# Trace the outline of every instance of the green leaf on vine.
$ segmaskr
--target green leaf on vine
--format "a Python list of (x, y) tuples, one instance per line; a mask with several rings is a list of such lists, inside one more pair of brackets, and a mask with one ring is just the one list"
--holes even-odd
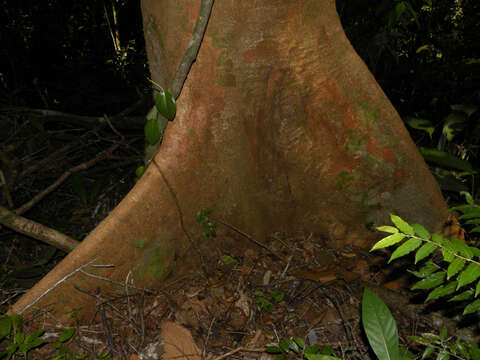
[(161, 130), (159, 125), (156, 119), (151, 119), (146, 122), (144, 129), (145, 137), (147, 141), (150, 145), (152, 145), (156, 143), (160, 140), (161, 136)]
[(477, 299), (468, 305), (464, 308), (463, 315), (465, 315), (476, 312), (476, 311), (480, 310), (480, 299)]
[(402, 233), (396, 233), (391, 235), (384, 238), (375, 244), (370, 251), (380, 249), (391, 246), (398, 243), (404, 239), (406, 235)]
[(427, 257), (437, 248), (437, 245), (433, 243), (426, 243), (420, 247), (416, 253), (415, 258), (415, 264)]
[(478, 264), (474, 263), (470, 263), (464, 271), (459, 275), (458, 280), (457, 290), (462, 287), (476, 280), (480, 277), (480, 267)]
[(449, 295), (455, 292), (457, 284), (456, 280), (451, 282), (445, 285), (438, 287), (430, 292), (428, 296), (425, 301), (426, 302), (433, 300), (435, 300), (441, 297)]
[(413, 224), (412, 227), (417, 235), (422, 238), (428, 240), (430, 240), (431, 236), (429, 232), (423, 226), (419, 224)]
[(408, 254), (416, 249), (421, 245), (422, 241), (421, 239), (415, 238), (410, 238), (410, 239), (406, 241), (393, 252), (388, 262), (389, 263), (393, 260)]
[(415, 233), (414, 229), (405, 221), (398, 216), (396, 215), (391, 214), (390, 216), (391, 220), (400, 231), (408, 235), (409, 235), (413, 236)]
[(437, 287), (442, 284), (445, 279), (446, 275), (446, 272), (442, 271), (441, 271), (434, 273), (423, 279), (414, 284), (411, 289), (413, 290), (422, 289), (430, 289), (436, 287)]
[(169, 91), (164, 91), (160, 90), (157, 94), (155, 98), (155, 106), (160, 114), (170, 121), (174, 120), (176, 113), (176, 104), (175, 100), (172, 95)]
[(469, 289), (455, 296), (448, 300), (449, 302), (456, 301), (462, 301), (470, 299), (474, 294), (474, 293), (472, 289)]
[(450, 263), (450, 264), (447, 269), (447, 280), (454, 276), (461, 270), (462, 270), (466, 262), (467, 261), (461, 258), (457, 257)]

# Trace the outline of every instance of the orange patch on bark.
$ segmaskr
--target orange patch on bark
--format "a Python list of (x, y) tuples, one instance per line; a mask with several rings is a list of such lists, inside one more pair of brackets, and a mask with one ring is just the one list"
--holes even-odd
[(254, 61), (255, 57), (255, 49), (245, 51), (243, 55), (246, 62), (248, 63), (252, 63)]
[(360, 121), (359, 117), (355, 115), (355, 112), (350, 108), (352, 107), (348, 107), (344, 112), (343, 117), (343, 123), (347, 129), (354, 129), (358, 127), (360, 123)]
[(371, 155), (377, 158), (382, 158), (384, 161), (392, 163), (396, 162), (396, 158), (394, 152), (391, 148), (386, 147), (382, 147), (378, 144), (378, 140), (377, 139), (370, 136), (367, 139), (367, 152)]

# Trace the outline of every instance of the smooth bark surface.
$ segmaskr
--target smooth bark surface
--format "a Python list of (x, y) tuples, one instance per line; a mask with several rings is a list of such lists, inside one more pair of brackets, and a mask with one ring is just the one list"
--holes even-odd
[[(96, 257), (98, 264), (114, 264), (115, 268), (93, 268), (87, 271), (122, 283), (130, 271), (135, 284), (150, 287), (158, 286), (175, 262), (175, 254), (184, 254), (190, 245), (186, 232), (195, 240), (200, 230), (194, 219), (195, 213), (206, 206), (214, 210), (214, 216), (259, 239), (271, 232), (314, 232), (329, 238), (333, 246), (355, 245), (368, 246), (379, 236), (368, 229), (368, 225), (388, 224), (388, 213), (394, 213), (410, 221), (423, 224), (432, 231), (439, 230), (446, 215), (446, 206), (438, 187), (395, 110), (346, 38), (336, 12), (334, 0), (261, 0), (246, 2), (228, 0), (215, 3), (206, 35), (177, 104), (177, 117), (166, 129), (164, 141), (155, 159), (161, 171), (152, 165), (124, 200), (83, 242), (13, 307), (14, 312), (22, 310), (61, 279)], [(190, 38), (201, 1), (179, 0), (172, 1), (143, 0), (144, 28), (152, 79), (163, 86), (171, 81)], [(48, 293), (35, 306), (51, 305), (61, 319), (65, 311), (78, 306), (91, 311), (94, 299), (74, 289), (74, 284), (87, 289), (101, 288), (103, 293), (112, 290), (114, 285), (78, 272)]]

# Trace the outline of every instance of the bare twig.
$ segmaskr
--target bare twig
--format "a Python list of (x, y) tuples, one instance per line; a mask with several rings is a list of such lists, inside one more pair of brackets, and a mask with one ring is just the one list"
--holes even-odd
[[(109, 282), (120, 287), (123, 287), (128, 286), (128, 287), (133, 289), (142, 291), (149, 294), (155, 294), (155, 292), (151, 290), (144, 288), (138, 287), (131, 285), (126, 284), (122, 282), (115, 281), (101, 276), (89, 273), (83, 270), (80, 270), (84, 275), (97, 279), (104, 281)], [(92, 265), (92, 267), (97, 267), (94, 265)]]
[(113, 152), (118, 148), (119, 144), (114, 144), (108, 149), (100, 153), (94, 158), (88, 161), (71, 168), (63, 173), (56, 181), (34, 197), (32, 199), (15, 210), (15, 214), (19, 215), (29, 210), (34, 206), (46, 196), (57, 188), (73, 173), (88, 169), (89, 168), (94, 165), (98, 162), (106, 158)]
[(50, 287), (41, 294), (32, 302), (26, 306), (22, 309), (18, 311), (19, 316), (20, 315), (34, 305), (51, 291), (57, 287), (66, 280), (82, 270), (93, 263), (98, 259), (94, 257), (94, 259), (82, 265), (56, 282)]

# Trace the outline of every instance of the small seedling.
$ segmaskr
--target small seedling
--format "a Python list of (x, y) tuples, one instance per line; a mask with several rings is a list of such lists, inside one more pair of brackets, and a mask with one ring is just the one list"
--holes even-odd
[(209, 220), (211, 219), (207, 216), (211, 214), (211, 210), (208, 208), (202, 208), (196, 215), (196, 220), (199, 225), (203, 228), (202, 235), (206, 238), (212, 237), (215, 238), (216, 236), (216, 225)]
[(6, 348), (0, 352), (0, 359), (6, 356), (7, 360), (11, 359), (14, 354), (18, 351), (26, 358), (29, 351), (42, 345), (46, 341), (40, 337), (44, 334), (44, 329), (38, 330), (27, 336), (21, 331), (21, 316), (14, 314), (0, 318), (0, 341), (6, 341)]
[(333, 349), (329, 346), (324, 346), (317, 344), (311, 346), (307, 346), (302, 338), (297, 337), (295, 338), (284, 338), (280, 339), (278, 345), (272, 346), (266, 348), (266, 352), (272, 354), (277, 354), (276, 359), (281, 360), (285, 359), (287, 355), (291, 352), (308, 360), (340, 360), (339, 358), (335, 357)]
[(273, 306), (272, 302), (275, 303), (280, 303), (284, 298), (285, 294), (282, 292), (275, 290), (271, 291), (268, 298), (266, 294), (259, 290), (258, 290), (253, 293), (253, 294), (256, 298), (256, 302), (260, 307), (261, 310), (265, 310), (266, 312), (271, 313), (273, 312)]
[(237, 265), (241, 262), (235, 258), (227, 254), (226, 254), (222, 256), (222, 260), (226, 265), (235, 264)]

